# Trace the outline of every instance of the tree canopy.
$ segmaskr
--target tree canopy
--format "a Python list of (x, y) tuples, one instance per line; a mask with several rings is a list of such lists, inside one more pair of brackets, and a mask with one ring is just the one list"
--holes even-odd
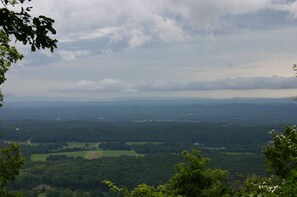
[(0, 0), (0, 6), (2, 3), (2, 8), (0, 8), (0, 85), (6, 80), (5, 75), (12, 63), (15, 63), (23, 57), (17, 50), (10, 42), (10, 36), (17, 42), (18, 41), (25, 45), (30, 45), (33, 52), (37, 49), (50, 49), (52, 53), (56, 47), (57, 49), (57, 40), (50, 37), (51, 35), (56, 34), (56, 30), (53, 27), (54, 20), (45, 16), (41, 15), (36, 17), (31, 16), (30, 13), (33, 7), (28, 7), (20, 6), (20, 10), (12, 9), (10, 8), (16, 7), (16, 4), (23, 4), (26, 0)]
[(9, 146), (0, 150), (0, 196), (6, 197), (13, 196), (15, 196), (14, 195), (8, 192), (6, 188), (8, 181), (14, 181), (19, 172), (20, 169), (24, 163), (24, 160), (20, 154), (19, 145), (12, 142)]
[(234, 189), (233, 190), (223, 181), (227, 174), (227, 171), (219, 169), (213, 169), (207, 168), (207, 166), (209, 159), (202, 157), (199, 151), (193, 150), (192, 152), (184, 151), (183, 155), (186, 161), (185, 163), (180, 163), (176, 165), (176, 174), (170, 178), (168, 182), (163, 185), (155, 186), (150, 186), (146, 184), (141, 184), (130, 191), (125, 187), (121, 186), (122, 187), (115, 186), (111, 181), (104, 181), (112, 191), (119, 193), (126, 197), (146, 196), (159, 197), (183, 196), (187, 197), (202, 196), (268, 196), (272, 197), (283, 196), (296, 196), (297, 192), (297, 131), (296, 126), (287, 126), (283, 132), (279, 133), (272, 131), (273, 139), (263, 150), (268, 168), (272, 175), (263, 177), (252, 175), (247, 178), (240, 188)]
[(121, 194), (127, 197), (149, 196), (153, 197), (178, 196), (186, 196), (190, 197), (203, 196), (223, 196), (228, 195), (229, 188), (223, 183), (224, 178), (227, 176), (228, 172), (224, 170), (218, 169), (212, 169), (207, 167), (208, 165), (209, 159), (201, 156), (200, 151), (195, 149), (191, 152), (185, 150), (182, 154), (185, 161), (184, 163), (179, 163), (175, 166), (176, 170), (176, 174), (170, 178), (170, 179), (166, 184), (155, 187), (144, 184), (140, 184), (134, 189), (130, 192), (126, 187), (119, 187), (115, 186), (112, 182), (108, 181), (104, 181), (109, 187), (113, 191)]
[(277, 175), (283, 178), (287, 177), (291, 172), (293, 170), (297, 171), (297, 130), (296, 126), (289, 126), (285, 128), (285, 129), (282, 133), (278, 133), (273, 130), (271, 133), (274, 137), (272, 142), (265, 147), (263, 151), (264, 154), (266, 159), (266, 162), (270, 170)]
[(34, 51), (37, 49), (44, 49), (48, 48), (53, 52), (56, 47), (57, 49), (57, 40), (50, 37), (49, 34), (56, 34), (56, 30), (53, 27), (54, 20), (48, 17), (41, 15), (37, 17), (32, 17), (30, 14), (32, 7), (25, 7), (21, 6), (21, 11), (16, 11), (9, 9), (9, 6), (13, 6), (19, 3), (22, 4), (26, 1), (24, 0), (1, 0), (3, 6), (0, 10), (0, 16), (1, 20), (0, 23), (0, 27), (8, 36), (13, 35), (17, 41), (21, 41), (24, 45), (28, 44), (31, 46), (31, 50)]
[[(39, 49), (50, 49), (52, 53), (56, 47), (57, 49), (57, 40), (50, 37), (50, 34), (57, 34), (53, 26), (54, 20), (45, 16), (34, 17), (30, 15), (31, 7), (20, 6), (20, 10), (12, 9), (17, 4), (23, 4), (26, 0), (1, 0), (0, 5), (2, 4), (0, 11), (0, 85), (3, 84), (6, 79), (5, 75), (12, 63), (14, 63), (23, 58), (23, 55), (19, 53), (15, 47), (11, 45), (11, 38), (15, 39), (16, 43), (18, 41), (25, 45), (30, 45), (32, 51)], [(9, 193), (6, 188), (8, 181), (12, 181), (19, 173), (19, 171), (24, 162), (24, 161), (20, 154), (20, 147), (16, 144), (10, 144), (10, 146), (0, 150), (0, 196), (6, 197), (7, 196), (14, 196), (14, 194)], [(2, 104), (3, 96), (0, 91), (0, 105)]]

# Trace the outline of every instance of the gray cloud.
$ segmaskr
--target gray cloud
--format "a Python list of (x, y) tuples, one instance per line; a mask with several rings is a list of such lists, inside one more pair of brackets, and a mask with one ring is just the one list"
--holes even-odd
[(143, 91), (141, 92), (150, 91), (193, 91), (216, 90), (244, 90), (267, 89), (297, 89), (297, 79), (295, 78), (274, 76), (272, 77), (262, 77), (240, 78), (228, 78), (219, 80), (211, 81), (195, 81), (187, 83), (175, 82), (147, 82), (136, 84), (126, 82), (115, 79), (103, 79), (97, 82), (83, 80), (76, 82), (69, 82), (60, 89), (61, 91), (78, 92), (134, 92)]
[[(19, 65), (13, 66), (7, 74), (8, 79), (3, 89), (18, 94), (27, 94), (44, 95), (61, 94), (79, 96), (95, 95), (99, 98), (106, 93), (115, 97), (133, 92), (138, 96), (146, 93), (158, 95), (164, 94), (175, 95), (174, 91), (182, 94), (189, 90), (197, 91), (204, 90), (233, 90), (266, 89), (275, 90), (275, 94), (280, 96), (278, 89), (288, 89), (294, 96), (294, 91), (286, 88), (296, 88), (295, 83), (288, 78), (276, 77), (250, 77), (255, 76), (269, 76), (273, 75), (290, 76), (293, 72), (290, 65), (296, 63), (297, 21), (296, 1), (282, 0), (191, 0), (184, 1), (174, 0), (151, 1), (147, 0), (90, 0), (83, 2), (76, 0), (53, 1), (49, 0), (27, 1), (33, 8), (34, 14), (42, 14), (56, 19), (55, 26), (59, 43), (55, 53), (41, 52), (32, 53), (24, 48), (20, 48), (26, 57)], [(59, 92), (50, 91), (59, 88)], [(91, 94), (99, 91), (103, 94)]]
[(295, 19), (297, 18), (297, 1), (293, 0), (283, 0), (279, 1), (275, 1), (275, 3), (271, 4), (270, 7), (272, 9), (282, 11), (288, 12), (290, 17), (291, 17)]
[(235, 90), (240, 90), (261, 89), (293, 89), (297, 88), (297, 79), (293, 78), (285, 77), (272, 76), (274, 77), (263, 77), (241, 78), (229, 78), (215, 81), (207, 82), (194, 82), (187, 84), (185, 88), (189, 90), (218, 90), (222, 89)]
[[(277, 11), (282, 11), (288, 14), (281, 17), (290, 16), (295, 19), (297, 15), (297, 3), (295, 2), (268, 0), (218, 0), (189, 0), (185, 1), (173, 0), (153, 1), (137, 0), (127, 0), (123, 1), (115, 0), (90, 0), (83, 3), (77, 0), (64, 0), (62, 7), (59, 1), (40, 0), (28, 3), (34, 6), (36, 14), (40, 12), (56, 19), (56, 23), (59, 35), (60, 42), (74, 42), (78, 40), (82, 40), (108, 38), (112, 44), (124, 40), (128, 43), (127, 45), (133, 48), (141, 46), (150, 41), (157, 40), (166, 43), (172, 43), (189, 41), (192, 35), (202, 31), (204, 33), (225, 31), (226, 27), (229, 31), (234, 24), (229, 21), (228, 17), (235, 17), (250, 14), (256, 14), (266, 10)], [(271, 18), (262, 18), (265, 23), (271, 23)], [(252, 20), (250, 23), (263, 24), (263, 21)], [(238, 18), (236, 20), (247, 20)], [(238, 25), (234, 28), (241, 28)]]
[(173, 0), (152, 1), (140, 0), (127, 0), (123, 1), (115, 0), (90, 0), (82, 4), (79, 0), (64, 0), (62, 5), (59, 1), (42, 0), (37, 1), (27, 2), (29, 5), (33, 5), (33, 10), (34, 14), (43, 14), (54, 18), (56, 21), (55, 25), (58, 32), (59, 46), (60, 50), (59, 55), (63, 60), (68, 59), (73, 59), (87, 56), (83, 51), (88, 51), (88, 55), (100, 55), (102, 51), (111, 50), (114, 52), (141, 47), (197, 42), (197, 35), (214, 38), (223, 34), (229, 34), (238, 33), (238, 30), (247, 28), (260, 29), (283, 28), (287, 26), (297, 26), (297, 21), (295, 15), (297, 16), (297, 5), (296, 1), (272, 0), (207, 0), (189, 0), (185, 1)]
[(64, 60), (74, 60), (78, 58), (87, 57), (91, 55), (91, 52), (86, 50), (78, 50), (74, 51), (64, 50), (60, 50), (59, 52), (58, 50), (58, 55)]
[(133, 89), (130, 85), (122, 81), (115, 79), (111, 79), (107, 78), (96, 82), (93, 81), (83, 80), (76, 82), (69, 82), (59, 89), (59, 91), (76, 92), (133, 92), (138, 90)]

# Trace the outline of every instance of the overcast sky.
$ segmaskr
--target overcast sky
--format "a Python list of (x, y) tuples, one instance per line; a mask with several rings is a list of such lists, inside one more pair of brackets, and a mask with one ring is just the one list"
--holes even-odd
[(297, 61), (297, 2), (292, 0), (90, 0), (86, 1), (76, 0), (34, 0), (27, 5), (33, 5), (33, 15), (43, 14), (55, 19), (56, 37), (59, 41), (58, 48), (53, 54), (48, 51), (43, 51), (31, 53), (27, 47), (16, 44), (25, 56), (23, 61), (12, 67), (8, 74), (8, 79), (2, 88), (7, 96), (27, 96), (56, 97), (86, 99), (97, 99), (131, 97), (212, 97), (216, 98), (239, 97), (284, 97), (297, 95), (297, 84), (292, 67)]

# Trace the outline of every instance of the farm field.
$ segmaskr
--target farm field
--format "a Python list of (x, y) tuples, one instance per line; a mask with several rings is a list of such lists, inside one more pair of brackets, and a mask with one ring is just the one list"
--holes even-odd
[(38, 197), (46, 197), (46, 193), (45, 192), (43, 193), (38, 194)]
[(163, 142), (126, 142), (127, 145), (138, 145), (151, 144), (163, 144)]
[(254, 153), (246, 152), (222, 152), (223, 154), (230, 155), (250, 155)]
[(101, 143), (97, 142), (67, 142), (67, 148), (82, 148), (95, 149), (99, 149), (99, 144)]
[(49, 157), (49, 155), (65, 155), (71, 157), (81, 157), (87, 159), (94, 159), (102, 157), (111, 157), (130, 156), (142, 156), (144, 155), (136, 154), (134, 151), (130, 150), (98, 150), (94, 151), (83, 151), (65, 152), (54, 153), (40, 154), (31, 154), (30, 158), (32, 162), (33, 161), (46, 161), (47, 157)]
[[(64, 143), (67, 144), (67, 148), (97, 148), (99, 147), (100, 142), (68, 142)], [(19, 144), (23, 145), (27, 145), (28, 143), (28, 141), (10, 141), (4, 140), (5, 143), (13, 142)], [(34, 142), (30, 142), (30, 146), (36, 146), (44, 144), (55, 144), (50, 142), (44, 143)]]

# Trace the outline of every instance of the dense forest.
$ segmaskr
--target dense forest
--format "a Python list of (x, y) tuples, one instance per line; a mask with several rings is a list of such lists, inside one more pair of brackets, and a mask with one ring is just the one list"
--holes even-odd
[[(10, 141), (15, 141), (21, 144), (21, 150), (26, 162), (20, 176), (17, 177), (16, 181), (9, 184), (9, 189), (13, 191), (21, 191), (27, 196), (34, 196), (46, 193), (47, 196), (64, 195), (78, 193), (77, 195), (95, 196), (114, 195), (102, 181), (107, 180), (111, 181), (117, 185), (125, 185), (128, 189), (132, 189), (143, 183), (155, 186), (165, 184), (175, 173), (174, 166), (183, 160), (181, 153), (185, 150), (199, 149), (204, 157), (210, 157), (210, 167), (229, 170), (229, 174), (226, 180), (231, 187), (238, 187), (238, 181), (243, 182), (247, 176), (253, 174), (262, 175), (266, 174), (264, 158), (261, 151), (272, 138), (268, 134), (269, 129), (273, 128), (280, 130), (285, 126), (281, 124), (263, 124), (247, 125), (231, 123), (164, 121), (141, 122), (127, 121), (106, 121), (48, 120), (39, 120), (33, 119), (22, 120), (17, 119), (3, 121), (1, 125), (2, 135), (2, 142), (3, 146)], [(41, 184), (49, 185), (51, 189), (37, 189)], [(98, 155), (90, 158), (85, 155), (91, 152)]]
[[(242, 119), (235, 120), (231, 117), (224, 122), (217, 119), (220, 115), (219, 110), (223, 116), (235, 109), (228, 106), (232, 105), (220, 103), (222, 109), (215, 110), (211, 104), (203, 110), (210, 114), (213, 113), (213, 122), (194, 121), (196, 119), (180, 119), (195, 109), (201, 109), (201, 104), (182, 104), (176, 101), (175, 106), (159, 103), (154, 110), (150, 105), (156, 105), (156, 100), (153, 104), (141, 104), (137, 107), (131, 103), (117, 104), (106, 106), (106, 103), (85, 103), (80, 106), (88, 105), (86, 109), (82, 107), (78, 108), (70, 103), (65, 109), (58, 107), (48, 111), (44, 105), (58, 105), (60, 104), (41, 103), (33, 108), (22, 104), (17, 104), (13, 107), (4, 108), (11, 117), (3, 120), (0, 125), (2, 133), (1, 143), (4, 148), (9, 141), (18, 142), (21, 146), (21, 152), (26, 161), (21, 173), (16, 180), (8, 185), (10, 191), (21, 191), (27, 196), (45, 195), (50, 196), (112, 196), (117, 194), (110, 191), (107, 184), (102, 182), (106, 179), (119, 186), (124, 185), (130, 191), (144, 183), (155, 186), (167, 184), (168, 180), (176, 174), (175, 165), (183, 161), (182, 151), (186, 150), (190, 151), (196, 149), (200, 150), (202, 156), (210, 158), (209, 168), (228, 170), (229, 174), (225, 178), (228, 187), (235, 189), (243, 186), (246, 178), (252, 175), (267, 176), (265, 160), (262, 150), (274, 138), (267, 133), (272, 129), (282, 131), (286, 123), (283, 117), (279, 118), (279, 114), (271, 113), (269, 118), (278, 120), (274, 122), (265, 121), (261, 122), (251, 120), (246, 122)], [(238, 113), (245, 114), (240, 117), (248, 116), (240, 110), (249, 106), (253, 106), (260, 117), (263, 109), (269, 106), (283, 106), (281, 114), (287, 109), (286, 105), (296, 105), (279, 102), (267, 104), (253, 101), (246, 104), (238, 104), (239, 108)], [(76, 111), (78, 115), (91, 108), (89, 105), (94, 105), (97, 111), (92, 117), (105, 117), (99, 119), (89, 118), (80, 120), (74, 117), (58, 114), (64, 110)], [(168, 116), (171, 120), (161, 120), (162, 116)], [(39, 112), (43, 114), (38, 118), (34, 118)], [(126, 110), (115, 110), (119, 106)], [(161, 116), (154, 116), (157, 112)], [(146, 116), (147, 121), (142, 120)], [(156, 113), (149, 113), (155, 110)], [(147, 109), (142, 111), (137, 109)], [(26, 111), (25, 115), (21, 111)]]

